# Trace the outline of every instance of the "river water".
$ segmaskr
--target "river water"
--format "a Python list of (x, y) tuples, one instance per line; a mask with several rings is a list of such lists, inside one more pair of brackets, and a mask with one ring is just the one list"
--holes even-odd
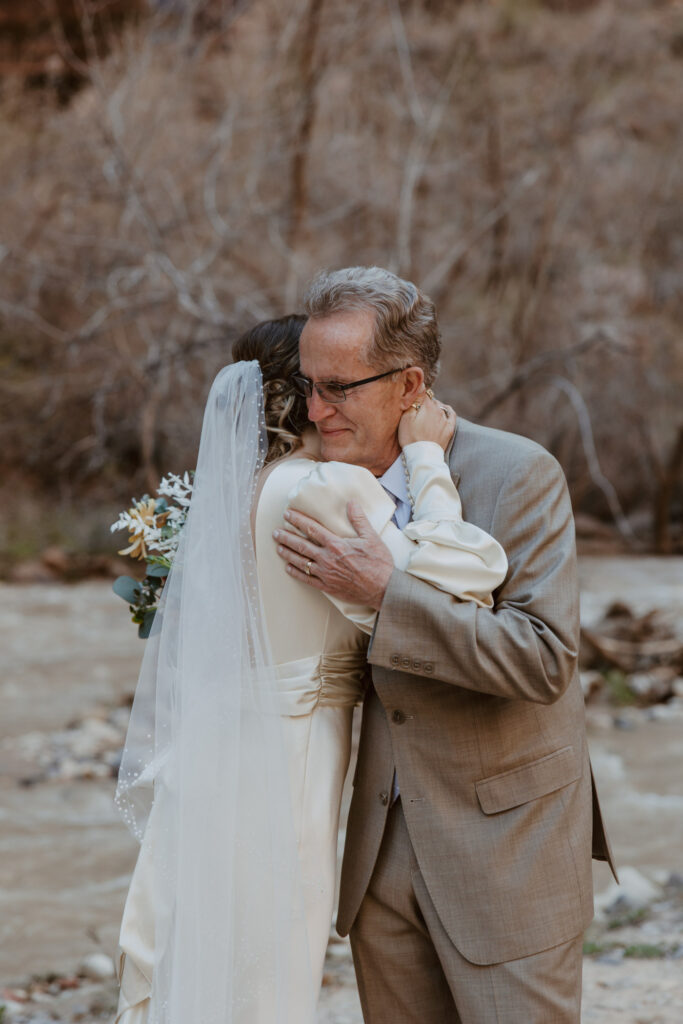
[[(112, 594), (108, 583), (91, 582), (75, 585), (0, 585), (0, 708), (0, 988), (35, 974), (73, 972), (84, 955), (97, 950), (114, 955), (122, 907), (138, 848), (113, 808), (113, 777), (43, 781), (31, 781), (31, 755), (49, 735), (90, 714), (119, 705), (134, 689), (142, 648), (122, 602)], [(589, 726), (589, 739), (602, 802), (619, 865), (633, 865), (652, 877), (664, 871), (683, 871), (683, 718), (642, 716), (625, 728), (608, 727), (603, 720)], [(596, 620), (612, 599), (626, 600), (638, 613), (656, 607), (664, 609), (674, 622), (683, 623), (683, 558), (588, 558), (581, 561), (582, 616), (588, 624)], [(344, 992), (342, 984), (329, 986), (320, 1020), (359, 1021), (356, 996)], [(598, 892), (611, 883), (606, 868), (596, 865), (596, 885)]]

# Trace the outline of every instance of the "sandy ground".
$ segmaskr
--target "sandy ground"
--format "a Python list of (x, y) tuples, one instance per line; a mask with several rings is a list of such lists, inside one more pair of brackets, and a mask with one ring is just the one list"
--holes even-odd
[[(95, 952), (114, 956), (119, 920), (138, 847), (119, 819), (112, 802), (114, 781), (107, 757), (114, 764), (118, 732), (125, 725), (125, 698), (134, 688), (142, 647), (120, 601), (111, 594), (108, 584), (88, 583), (70, 587), (54, 585), (0, 586), (0, 701), (0, 1006), (6, 1004), (5, 1020), (43, 1024), (50, 1020), (89, 1022), (111, 1020), (116, 998), (116, 982), (76, 976), (84, 957)], [(603, 715), (589, 715), (589, 738), (603, 804), (620, 867), (633, 866), (655, 886), (643, 909), (626, 908), (594, 923), (587, 937), (595, 951), (584, 959), (583, 1020), (589, 1024), (681, 1024), (683, 1013), (683, 709), (662, 715), (639, 712), (615, 726)], [(638, 612), (661, 606), (683, 622), (683, 559), (590, 558), (582, 561), (582, 614), (587, 623), (595, 619), (613, 597), (627, 598)], [(362, 1021), (347, 942), (332, 939), (320, 1005), (319, 1024), (358, 1024)], [(604, 866), (596, 866), (596, 891), (601, 894), (612, 884)]]

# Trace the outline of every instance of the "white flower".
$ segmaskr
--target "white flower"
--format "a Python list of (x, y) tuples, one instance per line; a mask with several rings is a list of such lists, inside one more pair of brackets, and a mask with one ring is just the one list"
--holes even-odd
[(189, 506), (191, 499), (193, 485), (189, 474), (186, 470), (183, 477), (170, 473), (161, 480), (156, 492), (162, 496), (168, 497), (175, 501), (180, 507), (185, 508)]
[(133, 499), (131, 508), (119, 514), (119, 519), (111, 525), (111, 531), (127, 530), (129, 534), (129, 546), (118, 553), (140, 559), (146, 559), (151, 555), (159, 555), (171, 561), (178, 547), (181, 531), (186, 520), (191, 500), (193, 483), (191, 475), (186, 471), (182, 477), (172, 473), (162, 478), (157, 489), (158, 498), (150, 498), (147, 494), (140, 500)]

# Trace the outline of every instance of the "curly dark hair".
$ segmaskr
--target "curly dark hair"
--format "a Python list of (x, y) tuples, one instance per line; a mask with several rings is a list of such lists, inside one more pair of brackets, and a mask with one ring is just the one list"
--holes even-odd
[(232, 345), (232, 356), (234, 361), (245, 361), (258, 360), (262, 374), (266, 425), (269, 436), (269, 446), (265, 461), (268, 463), (293, 451), (301, 445), (301, 433), (308, 423), (306, 400), (295, 391), (291, 383), (291, 376), (299, 369), (299, 339), (308, 317), (297, 314), (293, 314), (276, 319), (263, 321), (246, 330)]

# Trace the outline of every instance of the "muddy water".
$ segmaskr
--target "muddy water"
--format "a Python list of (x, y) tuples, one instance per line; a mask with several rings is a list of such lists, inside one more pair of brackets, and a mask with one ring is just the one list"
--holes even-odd
[[(113, 706), (134, 688), (142, 646), (120, 600), (112, 595), (108, 584), (90, 583), (74, 586), (0, 586), (0, 987), (34, 973), (73, 971), (83, 955), (99, 949), (114, 954), (120, 916), (137, 848), (112, 806), (114, 779), (96, 779), (20, 785), (29, 770), (6, 741), (30, 733), (56, 730), (98, 706)], [(681, 719), (643, 719), (630, 729), (591, 728), (590, 740), (596, 774), (618, 861), (651, 872), (660, 869), (683, 871), (683, 748)], [(590, 622), (616, 597), (628, 599), (639, 611), (661, 606), (683, 619), (683, 559), (591, 559), (582, 561), (583, 615)], [(609, 882), (600, 865), (595, 871), (598, 889)], [(348, 1021), (359, 1019), (353, 1006)], [(335, 1002), (335, 991), (328, 992), (328, 1003)], [(327, 1016), (323, 1019), (341, 1021), (342, 1016)]]
[[(592, 728), (589, 714), (589, 739), (594, 770), (616, 858), (620, 866), (633, 865), (651, 874), (666, 869), (683, 873), (683, 717), (650, 718), (644, 713), (637, 717), (623, 719), (624, 728)], [(583, 558), (580, 565), (582, 621), (589, 626), (600, 618), (608, 605), (615, 600), (625, 601), (639, 615), (658, 608), (678, 632), (683, 636), (683, 558), (610, 558)], [(603, 865), (596, 865), (595, 878), (598, 891), (610, 881), (609, 872)]]
[(32, 972), (72, 971), (85, 954), (99, 950), (113, 951), (127, 884), (138, 846), (123, 826), (112, 803), (114, 779), (90, 780), (20, 786), (17, 780), (30, 774), (30, 766), (7, 753), (7, 738), (60, 729), (96, 706), (115, 704), (134, 688), (142, 649), (123, 604), (105, 583), (89, 583), (76, 586), (0, 586), (0, 986)]
[[(627, 731), (613, 730), (607, 733), (589, 728), (589, 741), (598, 789), (617, 863), (621, 867), (632, 865), (657, 878), (662, 871), (674, 871), (683, 875), (683, 717), (672, 721), (660, 720), (646, 721)], [(610, 880), (609, 870), (602, 865), (595, 865), (596, 888), (599, 892)]]

